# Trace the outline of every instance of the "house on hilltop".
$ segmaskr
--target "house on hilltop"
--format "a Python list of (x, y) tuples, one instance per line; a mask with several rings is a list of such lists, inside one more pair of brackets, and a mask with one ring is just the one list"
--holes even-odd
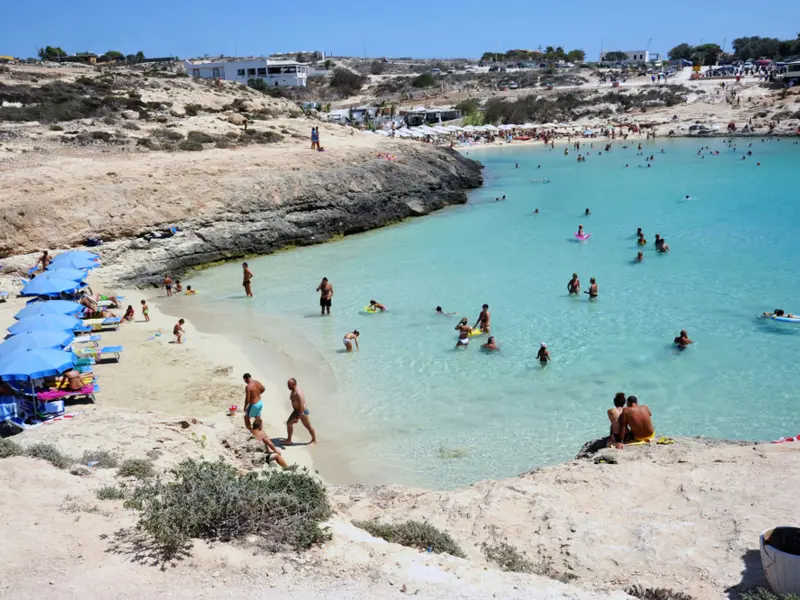
[(262, 58), (250, 58), (248, 59), (192, 60), (184, 60), (184, 67), (187, 74), (193, 77), (212, 79), (220, 79), (247, 84), (250, 79), (261, 79), (270, 87), (306, 87), (308, 71), (307, 66), (292, 60), (281, 60)]

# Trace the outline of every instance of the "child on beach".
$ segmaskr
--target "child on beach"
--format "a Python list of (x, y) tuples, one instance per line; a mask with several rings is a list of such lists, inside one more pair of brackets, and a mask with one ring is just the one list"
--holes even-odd
[(188, 285), (185, 294), (188, 295), (194, 295), (197, 293), (196, 290), (193, 290), (191, 285)]
[(180, 280), (176, 280), (175, 283), (175, 291), (178, 293), (182, 292), (183, 289)]
[(141, 300), (142, 312), (145, 322), (150, 322), (149, 313), (149, 309), (144, 299)]
[(182, 327), (186, 321), (181, 318), (176, 324), (173, 329), (173, 335), (175, 335), (177, 339), (176, 343), (182, 344), (184, 333), (185, 333)]
[(127, 308), (122, 320), (130, 322), (132, 322), (134, 318), (135, 314), (135, 312), (131, 304)]

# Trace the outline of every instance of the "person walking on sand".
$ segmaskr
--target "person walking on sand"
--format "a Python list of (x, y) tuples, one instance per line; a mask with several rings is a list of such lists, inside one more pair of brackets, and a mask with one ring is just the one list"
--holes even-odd
[(360, 335), (359, 330), (355, 330), (352, 332), (346, 334), (343, 338), (343, 342), (347, 352), (352, 352), (353, 344), (355, 344), (356, 349), (359, 349), (358, 339)]
[(265, 392), (265, 387), (258, 381), (252, 378), (251, 373), (246, 373), (242, 376), (246, 386), (245, 393), (244, 416), (244, 423), (248, 431), (252, 431), (251, 418), (255, 419), (260, 418), (263, 406), (261, 398), (261, 394)]
[(172, 279), (169, 274), (166, 274), (163, 281), (163, 284), (165, 288), (167, 297), (171, 297), (172, 295), (172, 287), (173, 283)]
[(320, 299), (321, 315), (326, 315), (326, 309), (329, 316), (332, 302), (332, 297), (334, 293), (334, 289), (331, 283), (329, 282), (327, 277), (323, 277), (320, 284), (315, 290), (320, 293)]
[(149, 313), (149, 309), (146, 303), (146, 300), (142, 299), (141, 302), (141, 306), (142, 312), (145, 322), (150, 322)]
[(243, 286), (245, 290), (246, 297), (253, 297), (251, 286), (251, 280), (253, 277), (253, 273), (249, 269), (247, 262), (242, 263), (243, 273)]
[(278, 449), (275, 446), (267, 434), (263, 430), (263, 423), (261, 417), (256, 417), (250, 430), (254, 438), (262, 442), (266, 446), (267, 459), (266, 457), (267, 463), (275, 462), (284, 469), (288, 467), (288, 465)]
[(319, 135), (317, 127), (312, 127), (311, 134), (311, 150), (319, 150)]
[(286, 423), (287, 429), (287, 434), (286, 445), (292, 445), (293, 426), (299, 421), (304, 426), (311, 436), (311, 444), (316, 444), (316, 433), (310, 422), (309, 415), (309, 409), (307, 408), (304, 394), (298, 386), (295, 378), (290, 378), (287, 383), (290, 393), (290, 400), (293, 410)]
[(182, 327), (186, 321), (181, 318), (176, 324), (173, 329), (173, 334), (176, 338), (176, 343), (181, 344), (183, 343), (183, 338), (185, 333)]

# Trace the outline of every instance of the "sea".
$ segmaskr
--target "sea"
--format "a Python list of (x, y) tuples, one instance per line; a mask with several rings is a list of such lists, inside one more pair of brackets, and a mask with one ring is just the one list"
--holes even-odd
[[(256, 376), (282, 381), (294, 375), (305, 390), (320, 442), (314, 451), (321, 460), (335, 461), (350, 481), (400, 484), (440, 489), (511, 476), (573, 458), (585, 442), (608, 434), (607, 411), (616, 392), (634, 395), (651, 409), (657, 434), (762, 441), (800, 433), (800, 324), (781, 324), (759, 316), (776, 308), (800, 314), (800, 194), (798, 190), (800, 147), (794, 139), (668, 140), (615, 142), (608, 152), (603, 140), (581, 140), (585, 162), (576, 161), (579, 152), (562, 142), (553, 149), (533, 146), (464, 151), (485, 166), (485, 186), (470, 193), (468, 203), (393, 226), (316, 246), (292, 249), (247, 261), (254, 274), (255, 299), (244, 298), (239, 262), (202, 271), (190, 281), (199, 295), (180, 300), (192, 316), (242, 341), (262, 368)], [(499, 352), (482, 351), (483, 338), (475, 337), (467, 349), (456, 349), (456, 323), (464, 315), (474, 324), (483, 303), (489, 304)], [(324, 276), (334, 285), (332, 316), (320, 316), (316, 287)], [(568, 296), (567, 283), (575, 271), (585, 291), (595, 277), (600, 297)], [(358, 329), (361, 350), (344, 353), (343, 334)], [(676, 350), (672, 340), (684, 328), (694, 343), (687, 351)], [(546, 343), (553, 360), (543, 368), (536, 358), (541, 342)], [(652, 244), (658, 232), (672, 251), (658, 254)], [(371, 299), (389, 307), (385, 314), (364, 311)], [(289, 407), (286, 415), (266, 415), (280, 435)], [(649, 244), (641, 249), (636, 243), (636, 230), (641, 227)], [(585, 242), (574, 237), (579, 223), (590, 236)], [(458, 316), (436, 315), (436, 305)]]

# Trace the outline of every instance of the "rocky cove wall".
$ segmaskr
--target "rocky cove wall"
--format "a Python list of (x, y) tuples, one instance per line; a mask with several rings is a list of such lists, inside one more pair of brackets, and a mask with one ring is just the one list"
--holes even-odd
[[(40, 222), (51, 235), (45, 240), (32, 241), (42, 233), (36, 229), (26, 240), (34, 246), (20, 251), (34, 251), (39, 247), (53, 247), (77, 244), (92, 232), (106, 242), (97, 249), (102, 254), (108, 275), (125, 284), (157, 283), (166, 271), (177, 274), (190, 268), (249, 255), (270, 253), (287, 246), (320, 243), (336, 237), (365, 231), (465, 202), (467, 190), (482, 185), (481, 165), (451, 150), (419, 144), (405, 148), (396, 160), (377, 158), (373, 152), (364, 152), (341, 164), (320, 168), (293, 167), (257, 169), (252, 166), (235, 176), (224, 173), (200, 183), (194, 176), (191, 183), (170, 181), (169, 198), (153, 204), (153, 215), (148, 215), (147, 199), (142, 198), (133, 204), (130, 215), (141, 224), (134, 230), (129, 224), (113, 226), (120, 221), (99, 218), (83, 229), (47, 227), (47, 219), (58, 219), (59, 207), (42, 214)], [(171, 238), (148, 240), (137, 236), (142, 232), (173, 225), (181, 230)], [(124, 188), (117, 188), (116, 204), (122, 207), (131, 205)], [(203, 201), (190, 201), (200, 193)]]

